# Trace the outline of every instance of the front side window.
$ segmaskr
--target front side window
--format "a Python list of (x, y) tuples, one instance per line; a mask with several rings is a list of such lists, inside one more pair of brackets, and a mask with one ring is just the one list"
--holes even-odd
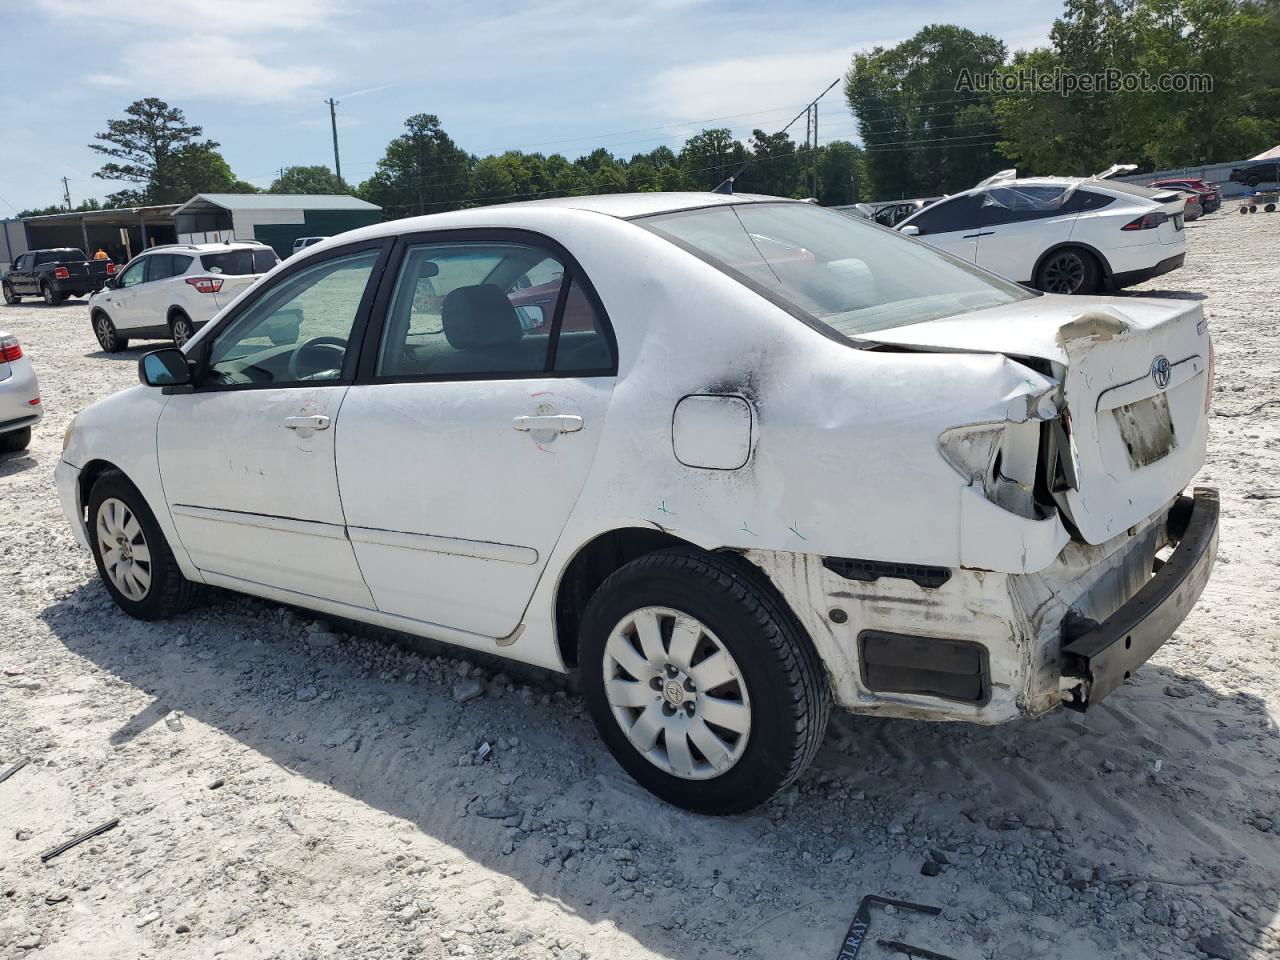
[(849, 337), (1027, 299), (1034, 295), (1014, 284), (925, 245), (889, 235), (870, 224), (810, 204), (792, 203), (742, 203), (640, 218), (633, 222), (673, 241), (808, 322), (845, 337)]
[(969, 194), (942, 201), (925, 208), (910, 220), (911, 224), (917, 227), (921, 235), (976, 229), (982, 206), (982, 200), (980, 196)]
[(144, 258), (136, 261), (132, 264), (120, 275), (119, 286), (123, 288), (130, 287), (142, 283), (144, 280), (149, 258)]
[(273, 284), (214, 339), (210, 350), (205, 383), (222, 386), (269, 385), (275, 386), (339, 380), (358, 311), (380, 252), (373, 250), (322, 262)]
[[(610, 369), (613, 360), (595, 309), (574, 280), (565, 295), (566, 264), (540, 247), (516, 243), (466, 241), (410, 246), (406, 252), (389, 306), (376, 372), (377, 377), (503, 377), (532, 375), (552, 370), (586, 370), (582, 365), (563, 366), (572, 359), (591, 359), (588, 353), (577, 354), (592, 340), (605, 344), (606, 361), (589, 369)], [(552, 355), (558, 314), (565, 318), (555, 359)]]

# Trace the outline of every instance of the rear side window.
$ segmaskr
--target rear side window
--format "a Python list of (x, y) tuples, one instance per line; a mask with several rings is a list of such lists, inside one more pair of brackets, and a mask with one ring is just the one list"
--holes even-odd
[(233, 275), (246, 275), (266, 273), (279, 262), (279, 258), (272, 249), (247, 249), (205, 254), (200, 255), (202, 269), (214, 274)]
[(498, 242), (456, 242), (416, 245), (407, 249), (388, 311), (375, 376), (442, 379), (489, 377), (499, 379), (554, 372), (587, 375), (612, 373), (613, 351), (602, 316), (584, 286), (571, 277), (562, 261), (538, 246)]
[(188, 256), (173, 254), (155, 254), (146, 259), (149, 265), (147, 277), (148, 282), (171, 278), (185, 273), (194, 258)]

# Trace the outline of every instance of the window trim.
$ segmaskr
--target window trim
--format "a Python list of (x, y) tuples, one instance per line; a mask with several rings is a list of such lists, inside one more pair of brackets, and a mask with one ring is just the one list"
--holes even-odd
[[(619, 353), (613, 325), (594, 286), (573, 255), (561, 244), (544, 234), (521, 228), (476, 227), (422, 231), (397, 235), (389, 260), (385, 265), (362, 345), (354, 383), (360, 385), (403, 383), (452, 382), (617, 377)], [(547, 353), (542, 370), (526, 372), (501, 371), (472, 373), (378, 375), (376, 371), (382, 336), (387, 324), (390, 304), (409, 247), (433, 244), (486, 243), (515, 244), (537, 248), (558, 259), (565, 268), (550, 331)], [(611, 361), (608, 370), (555, 370), (554, 366), (568, 290), (574, 281), (579, 283), (597, 316), (610, 351)]]
[[(387, 262), (393, 247), (393, 237), (380, 237), (336, 248), (321, 255), (308, 257), (288, 266), (252, 292), (249, 298), (221, 316), (199, 343), (194, 357), (188, 356), (196, 362), (192, 393), (234, 392), (269, 389), (308, 389), (351, 385), (355, 380), (356, 365), (363, 349), (369, 324), (370, 314), (377, 295), (385, 284)], [(340, 375), (337, 379), (298, 382), (254, 384), (205, 384), (213, 342), (237, 319), (297, 274), (333, 260), (342, 259), (370, 251), (378, 251), (355, 316)]]

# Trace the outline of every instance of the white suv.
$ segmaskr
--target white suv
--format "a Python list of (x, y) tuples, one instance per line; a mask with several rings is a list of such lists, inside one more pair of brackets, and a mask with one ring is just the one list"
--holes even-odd
[(971, 190), (945, 198), (903, 221), (896, 229), (1017, 282), (1051, 293), (1088, 294), (1103, 288), (1116, 289), (1139, 283), (1181, 267), (1185, 258), (1184, 197), (1177, 190), (1156, 190), (1130, 184), (1097, 179), (1037, 178), (985, 181)]
[(280, 261), (273, 248), (253, 241), (204, 244), (182, 244), (153, 247), (134, 259), (115, 275), (104, 290), (89, 298), (90, 318), (96, 338), (104, 351), (117, 352), (126, 348), (130, 339), (170, 339), (181, 348), (199, 328)]

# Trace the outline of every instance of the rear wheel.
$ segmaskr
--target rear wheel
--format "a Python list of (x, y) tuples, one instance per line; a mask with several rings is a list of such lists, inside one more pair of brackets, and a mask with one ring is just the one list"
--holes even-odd
[(178, 348), (182, 348), (185, 344), (195, 333), (192, 321), (185, 313), (176, 312), (170, 324), (172, 340)]
[(116, 604), (129, 615), (144, 620), (163, 619), (185, 610), (195, 597), (196, 586), (183, 576), (159, 526), (141, 494), (118, 472), (107, 472), (94, 483), (89, 499), (89, 537), (100, 577)]
[(808, 638), (792, 614), (768, 587), (735, 561), (690, 550), (668, 550), (646, 555), (620, 568), (594, 593), (583, 618), (579, 656), (583, 692), (597, 730), (616, 759), (637, 782), (664, 800), (696, 812), (717, 815), (740, 813), (764, 802), (794, 781), (812, 760), (824, 733), (832, 699), (824, 672)]
[(1259, 177), (1255, 175), (1250, 175), (1247, 180), (1247, 185), (1251, 188), (1256, 188), (1259, 184), (1261, 182)]
[(23, 450), (29, 446), (32, 434), (30, 426), (25, 428), (0, 435), (0, 452), (15, 452)]
[(41, 284), (41, 292), (44, 302), (50, 306), (56, 306), (61, 304), (66, 298), (66, 294), (55, 291), (49, 284)]
[(93, 324), (95, 335), (103, 351), (110, 353), (120, 352), (128, 347), (128, 340), (119, 335), (111, 319), (105, 312), (100, 311), (94, 315)]
[(6, 282), (1, 285), (3, 293), (3, 297), (6, 304), (18, 304), (21, 300), (21, 296), (17, 295), (11, 286)]
[(1037, 288), (1046, 292), (1071, 295), (1089, 294), (1096, 290), (1102, 276), (1097, 260), (1085, 250), (1069, 247), (1051, 252), (1040, 266), (1036, 279)]

